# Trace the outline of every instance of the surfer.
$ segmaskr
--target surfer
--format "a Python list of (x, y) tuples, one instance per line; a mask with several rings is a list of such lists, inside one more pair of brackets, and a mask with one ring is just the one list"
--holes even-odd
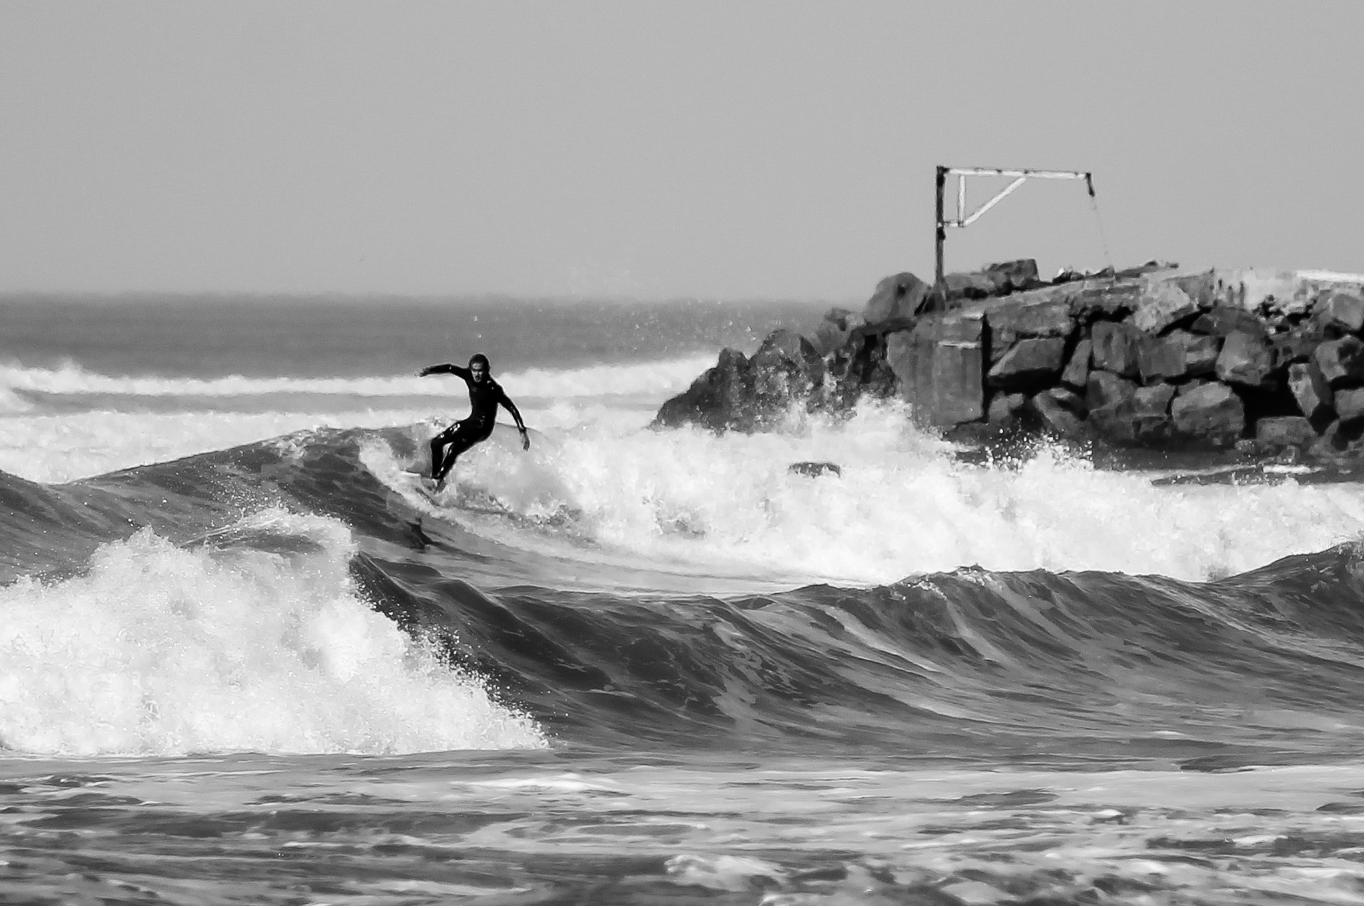
[[(529, 449), (530, 441), (520, 413), (501, 387), (491, 376), (488, 357), (481, 353), (477, 353), (468, 360), (468, 368), (447, 363), (425, 367), (418, 374), (422, 377), (434, 374), (449, 373), (463, 379), (468, 386), (471, 408), (470, 416), (453, 424), (431, 439), (432, 473), (437, 492), (444, 488), (446, 477), (452, 469), (459, 455), (490, 436), (494, 428), (498, 406), (502, 405), (512, 416), (519, 431), (524, 451)], [(442, 449), (447, 448), (443, 459)]]

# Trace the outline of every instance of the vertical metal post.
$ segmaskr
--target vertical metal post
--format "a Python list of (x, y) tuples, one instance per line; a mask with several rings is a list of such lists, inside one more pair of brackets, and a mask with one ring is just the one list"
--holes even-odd
[(935, 254), (935, 281), (934, 288), (937, 293), (943, 290), (943, 247), (946, 235), (943, 206), (945, 184), (948, 168), (944, 166), (937, 166), (936, 171)]

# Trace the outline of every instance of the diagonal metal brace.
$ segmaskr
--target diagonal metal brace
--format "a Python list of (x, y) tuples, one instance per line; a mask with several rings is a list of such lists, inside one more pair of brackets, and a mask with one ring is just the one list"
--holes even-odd
[(947, 222), (945, 226), (952, 226), (964, 228), (976, 221), (979, 217), (1028, 180), (1026, 176), (1020, 176), (970, 215), (964, 218), (965, 186), (965, 178), (960, 175), (958, 206), (958, 212), (959, 216), (957, 220)]
[[(1095, 193), (1091, 172), (1048, 170), (1013, 170), (989, 168), (958, 168), (939, 166), (936, 170), (936, 269), (935, 288), (943, 290), (943, 244), (946, 237), (945, 227), (966, 228), (1029, 179), (1048, 179), (1085, 180), (1088, 194), (1094, 199)], [(970, 176), (1015, 177), (1013, 181), (970, 214), (966, 213), (966, 178)], [(944, 214), (943, 198), (946, 180), (949, 175), (958, 176), (957, 215), (956, 219), (946, 219)]]

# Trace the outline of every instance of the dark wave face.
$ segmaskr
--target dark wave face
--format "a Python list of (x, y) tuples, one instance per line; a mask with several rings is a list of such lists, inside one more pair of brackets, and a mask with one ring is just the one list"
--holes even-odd
[[(445, 738), (390, 739), (381, 728), (386, 695), (411, 700), (412, 654), (351, 654), (384, 634), (344, 607), (354, 597), (445, 659), (445, 670), (470, 678), (511, 712), (479, 723), (534, 723), (553, 745), (679, 749), (698, 747), (1059, 760), (1167, 758), (1190, 766), (1273, 763), (1304, 754), (1359, 755), (1362, 730), (1362, 551), (1358, 541), (1207, 583), (1111, 572), (994, 572), (970, 567), (869, 587), (809, 585), (777, 592), (753, 578), (701, 576), (686, 565), (622, 560), (606, 550), (572, 507), (519, 511), (476, 489), (454, 506), (433, 504), (388, 466), (422, 468), (417, 431), (316, 432), (47, 488), (2, 474), (4, 581), (13, 595), (45, 596), (51, 613), (113, 590), (166, 603), (166, 622), (140, 618), (109, 633), (130, 638), (170, 621), (192, 621), (209, 655), (204, 675), (168, 676), (168, 688), (193, 677), (215, 696), (251, 683), (251, 648), (284, 647), (272, 662), (299, 660), (277, 687), (295, 716), (352, 709), (367, 696), (375, 701), (337, 727), (300, 740), (237, 733), (260, 749), (440, 749), (455, 746), (524, 747), (536, 737), (488, 735), (460, 746)], [(146, 684), (127, 735), (111, 734), (108, 750), (232, 747), (168, 726), (176, 697)], [(240, 600), (245, 614), (300, 610), (277, 634), (253, 643), (207, 633), (206, 613)], [(343, 640), (319, 631), (310, 609), (317, 598), (361, 630)], [(43, 736), (0, 727), (0, 738), (16, 749), (42, 749)], [(389, 678), (383, 691), (360, 694), (354, 664)], [(322, 664), (332, 685), (291, 685)], [(37, 706), (30, 726), (61, 724)], [(122, 616), (122, 599), (102, 612)]]
[(1082, 754), (1216, 759), (1230, 749), (1272, 761), (1280, 752), (1356, 753), (1361, 731), (1361, 554), (1345, 546), (1318, 555), (1293, 557), (1252, 573), (1207, 585), (1091, 572), (1078, 574), (953, 572), (860, 591), (819, 585), (767, 596), (655, 598), (561, 593), (526, 586), (489, 593), (459, 582), (404, 579), (402, 566), (365, 557), (357, 570), (378, 601), (398, 605), (403, 619), (458, 631), (460, 654), (565, 739), (583, 744), (730, 745), (777, 747), (891, 748), (908, 754)]

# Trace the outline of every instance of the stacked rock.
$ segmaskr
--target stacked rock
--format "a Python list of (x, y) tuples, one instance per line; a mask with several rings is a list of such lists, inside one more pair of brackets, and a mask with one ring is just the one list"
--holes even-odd
[[(1360, 285), (1299, 286), (1284, 298), (1269, 296), (1248, 309), (1241, 286), (1215, 274), (1176, 275), (1157, 272), (1132, 281), (1048, 294), (983, 308), (986, 404), (983, 421), (996, 426), (1037, 428), (1067, 438), (1094, 437), (1119, 446), (1231, 448), (1285, 456), (1303, 452), (1326, 458), (1361, 445), (1362, 301)], [(903, 369), (908, 399), (916, 397), (914, 369)], [(944, 330), (927, 321), (923, 330), (941, 334)]]
[(809, 408), (847, 406), (860, 395), (897, 395), (911, 404), (913, 419), (935, 428), (1039, 432), (1071, 439), (1093, 439), (1117, 446), (1226, 449), (1294, 457), (1302, 453), (1326, 459), (1362, 449), (1362, 285), (1359, 277), (1294, 273), (1267, 278), (1254, 272), (1185, 272), (1155, 263), (1118, 273), (1041, 283), (1032, 260), (991, 267), (977, 277), (952, 276), (946, 300), (909, 272), (882, 280), (861, 314), (833, 309), (808, 340), (788, 330), (770, 336), (751, 360), (731, 349), (685, 393), (663, 405), (655, 424), (698, 423), (712, 428), (750, 431), (772, 427), (795, 400)]
[(760, 431), (775, 428), (786, 415), (794, 400), (805, 400), (813, 410), (824, 401), (825, 364), (810, 340), (789, 329), (780, 329), (767, 337), (752, 357), (731, 348), (722, 349), (717, 365), (699, 376), (687, 391), (665, 402), (653, 422), (657, 426), (699, 425), (716, 431)]

